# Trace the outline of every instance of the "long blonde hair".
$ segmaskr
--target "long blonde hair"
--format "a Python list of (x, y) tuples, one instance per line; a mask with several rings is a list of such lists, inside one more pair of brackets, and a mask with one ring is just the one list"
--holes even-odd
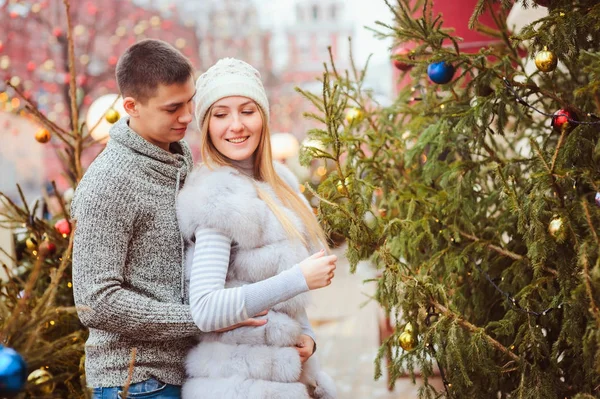
[[(287, 207), (300, 217), (310, 239), (310, 243), (317, 247), (322, 246), (327, 247), (327, 240), (323, 231), (312, 211), (306, 205), (295, 191), (278, 176), (274, 168), (273, 163), (269, 129), (264, 112), (261, 107), (257, 106), (263, 122), (260, 140), (255, 153), (254, 166), (254, 173), (255, 179), (267, 183), (274, 191), (278, 199)], [(209, 167), (216, 165), (221, 166), (232, 166), (230, 162), (217, 150), (209, 135), (209, 123), (212, 111), (212, 105), (207, 112), (201, 127), (201, 154), (203, 162)], [(299, 238), (306, 247), (308, 243), (305, 236), (301, 233), (269, 194), (262, 190), (258, 185), (254, 184), (260, 199), (264, 201), (274, 214), (290, 238)]]

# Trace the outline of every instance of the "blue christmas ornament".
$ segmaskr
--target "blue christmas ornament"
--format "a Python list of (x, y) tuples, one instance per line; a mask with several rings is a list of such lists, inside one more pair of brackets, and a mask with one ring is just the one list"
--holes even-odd
[(0, 397), (10, 397), (19, 393), (25, 384), (27, 377), (27, 366), (21, 355), (11, 348), (6, 348), (0, 345)]
[(427, 73), (430, 79), (435, 83), (439, 84), (443, 84), (447, 83), (451, 81), (455, 72), (455, 69), (453, 65), (444, 61), (441, 62), (433, 63), (429, 65), (427, 69)]

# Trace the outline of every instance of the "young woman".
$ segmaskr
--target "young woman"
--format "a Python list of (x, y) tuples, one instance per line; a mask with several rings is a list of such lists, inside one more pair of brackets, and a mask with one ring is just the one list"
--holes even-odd
[[(336, 256), (325, 254), (326, 239), (308, 204), (298, 190), (299, 184), (293, 174), (282, 165), (272, 162), (269, 132), (269, 104), (258, 71), (243, 61), (228, 58), (220, 60), (196, 81), (195, 115), (202, 134), (201, 149), (203, 163), (192, 172), (178, 197), (178, 213), (183, 237), (193, 244), (188, 257), (189, 294), (192, 317), (204, 333), (198, 346), (189, 353), (186, 366), (189, 378), (183, 388), (183, 398), (291, 398), (336, 398), (334, 383), (318, 366), (314, 352), (314, 337), (306, 316), (307, 291), (329, 285), (334, 275)], [(258, 316), (262, 325), (236, 327), (241, 321)], [(261, 316), (263, 309), (270, 309), (266, 317)]]

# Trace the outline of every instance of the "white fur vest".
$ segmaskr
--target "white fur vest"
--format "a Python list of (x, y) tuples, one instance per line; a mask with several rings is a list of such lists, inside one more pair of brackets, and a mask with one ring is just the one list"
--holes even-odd
[[(308, 292), (278, 304), (269, 311), (268, 323), (260, 327), (242, 327), (228, 332), (203, 334), (201, 341), (189, 354), (186, 364), (189, 379), (184, 385), (182, 395), (184, 399), (208, 398), (213, 399), (273, 399), (336, 398), (335, 386), (329, 377), (320, 370), (314, 354), (303, 366), (294, 346), (302, 330), (297, 320), (298, 312), (308, 304)], [(271, 187), (267, 183), (253, 181), (232, 167), (221, 167), (211, 170), (202, 165), (193, 171), (179, 195), (178, 208), (181, 231), (187, 241), (191, 242), (197, 228), (211, 228), (220, 230), (237, 244), (232, 252), (226, 282), (226, 288), (257, 282), (273, 276), (305, 259), (314, 251), (306, 247), (298, 240), (291, 240), (274, 214), (258, 196), (255, 185), (259, 187), (271, 197), (308, 241), (306, 230), (298, 216), (279, 201)], [(277, 174), (299, 194), (299, 183), (293, 174), (282, 165), (275, 163)], [(191, 255), (186, 264), (191, 265)]]

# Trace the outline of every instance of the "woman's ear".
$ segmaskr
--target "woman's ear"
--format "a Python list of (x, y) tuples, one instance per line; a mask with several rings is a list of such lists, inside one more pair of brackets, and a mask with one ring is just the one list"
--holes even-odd
[(139, 115), (138, 105), (136, 100), (132, 97), (125, 97), (123, 100), (123, 106), (126, 112), (132, 117), (138, 117)]

